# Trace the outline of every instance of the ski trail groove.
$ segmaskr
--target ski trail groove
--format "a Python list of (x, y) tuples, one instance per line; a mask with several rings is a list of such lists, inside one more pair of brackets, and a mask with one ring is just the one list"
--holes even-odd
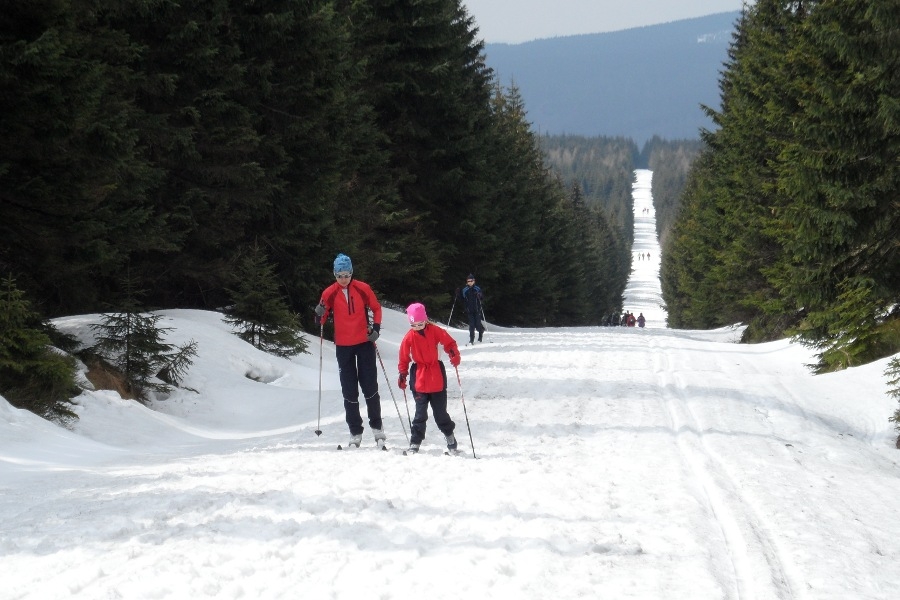
[(704, 503), (715, 521), (728, 555), (733, 577), (733, 597), (737, 600), (789, 600), (795, 597), (788, 582), (780, 555), (766, 528), (742, 496), (738, 487), (721, 464), (721, 459), (705, 443), (702, 426), (685, 397), (684, 379), (672, 367), (666, 349), (655, 347), (648, 355), (653, 357), (653, 367), (657, 374), (661, 399), (667, 411), (676, 440), (676, 447), (702, 491)]

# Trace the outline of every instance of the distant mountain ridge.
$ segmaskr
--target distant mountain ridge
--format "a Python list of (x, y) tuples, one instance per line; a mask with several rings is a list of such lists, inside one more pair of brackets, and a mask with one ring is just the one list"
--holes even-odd
[(656, 135), (666, 139), (697, 139), (701, 128), (711, 128), (713, 123), (702, 113), (701, 104), (719, 109), (718, 81), (740, 12), (735, 11), (623, 31), (552, 38), (516, 44), (485, 44), (486, 61), (503, 86), (516, 85), (525, 101), (528, 117), (537, 133), (594, 136), (620, 136), (632, 139), (640, 145)]

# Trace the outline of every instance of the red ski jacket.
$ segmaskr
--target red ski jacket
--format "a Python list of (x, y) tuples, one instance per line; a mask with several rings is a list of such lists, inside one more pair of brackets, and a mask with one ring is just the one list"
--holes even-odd
[(321, 297), (321, 303), (327, 308), (320, 322), (324, 323), (330, 313), (334, 313), (335, 344), (341, 346), (347, 346), (359, 344), (367, 341), (369, 323), (367, 309), (372, 310), (374, 323), (380, 325), (382, 318), (382, 308), (370, 286), (362, 281), (351, 280), (345, 289), (337, 282), (326, 288)]
[(430, 393), (442, 391), (445, 387), (445, 379), (439, 364), (437, 347), (439, 343), (443, 345), (445, 352), (449, 355), (459, 353), (457, 343), (445, 330), (429, 323), (420, 331), (410, 329), (400, 343), (398, 369), (401, 374), (408, 375), (411, 360), (416, 364), (415, 383), (415, 391), (421, 393)]

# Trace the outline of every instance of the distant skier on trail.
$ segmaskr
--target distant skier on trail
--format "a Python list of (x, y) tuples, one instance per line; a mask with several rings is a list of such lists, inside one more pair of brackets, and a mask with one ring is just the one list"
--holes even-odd
[(468, 316), (469, 324), (469, 344), (474, 344), (475, 339), (474, 336), (476, 329), (478, 332), (478, 342), (482, 342), (482, 338), (484, 331), (484, 327), (482, 323), (483, 309), (483, 295), (479, 286), (475, 285), (475, 278), (473, 274), (469, 274), (466, 281), (467, 285), (462, 289), (461, 293), (464, 305)]
[(429, 323), (424, 304), (414, 303), (406, 309), (411, 328), (400, 343), (398, 366), (398, 386), (404, 390), (409, 386), (415, 401), (415, 415), (411, 424), (410, 446), (408, 452), (417, 453), (425, 436), (429, 403), (432, 408), (436, 425), (444, 435), (448, 450), (454, 452), (457, 448), (457, 441), (454, 434), (455, 424), (447, 411), (447, 376), (444, 364), (438, 358), (438, 344), (442, 345), (452, 366), (457, 367), (460, 362), (460, 354), (456, 341), (442, 328)]
[[(351, 436), (348, 446), (360, 446), (364, 429), (359, 404), (359, 390), (361, 387), (366, 403), (369, 422), (377, 445), (383, 446), (386, 438), (383, 428), (380, 399), (377, 380), (375, 340), (379, 338), (382, 315), (382, 308), (370, 286), (364, 282), (352, 279), (353, 271), (351, 258), (339, 253), (332, 264), (336, 282), (324, 290), (315, 312), (323, 325), (329, 314), (334, 316), (334, 340), (345, 411), (345, 417)], [(372, 323), (368, 322), (370, 310), (372, 314)]]

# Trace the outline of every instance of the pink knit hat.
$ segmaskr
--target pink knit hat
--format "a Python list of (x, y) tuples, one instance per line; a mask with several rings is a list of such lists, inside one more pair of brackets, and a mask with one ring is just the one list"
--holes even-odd
[(414, 323), (427, 321), (427, 316), (425, 306), (420, 303), (414, 303), (409, 305), (406, 310), (410, 323)]

